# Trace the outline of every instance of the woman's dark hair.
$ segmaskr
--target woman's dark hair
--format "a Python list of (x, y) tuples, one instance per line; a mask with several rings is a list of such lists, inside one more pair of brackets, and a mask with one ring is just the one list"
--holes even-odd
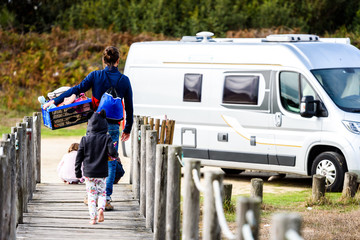
[(107, 46), (103, 52), (103, 58), (104, 62), (107, 66), (112, 67), (116, 62), (119, 59), (120, 53), (118, 49), (118, 48), (112, 46)]

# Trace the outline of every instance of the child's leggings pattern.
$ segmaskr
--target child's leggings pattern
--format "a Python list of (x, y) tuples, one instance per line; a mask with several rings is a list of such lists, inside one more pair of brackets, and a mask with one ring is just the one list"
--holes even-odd
[[(91, 220), (96, 219), (97, 215), (97, 210), (99, 209), (105, 209), (106, 199), (106, 178), (93, 178), (85, 177), (86, 188), (88, 196), (88, 206)], [(96, 208), (97, 200), (98, 202), (98, 209)]]

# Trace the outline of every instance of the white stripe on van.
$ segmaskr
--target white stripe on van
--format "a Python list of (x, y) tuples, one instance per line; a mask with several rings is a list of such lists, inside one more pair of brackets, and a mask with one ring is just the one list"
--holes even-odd
[[(222, 118), (227, 125), (233, 129), (234, 129), (235, 132), (245, 139), (249, 141), (250, 141), (250, 137), (251, 135), (246, 132), (246, 129), (241, 126), (241, 125), (235, 118), (223, 115), (221, 115)], [(270, 140), (258, 138), (257, 137), (256, 144), (267, 145), (279, 146), (288, 147), (297, 147), (299, 148), (303, 146), (293, 145), (281, 144), (277, 144), (266, 142)]]

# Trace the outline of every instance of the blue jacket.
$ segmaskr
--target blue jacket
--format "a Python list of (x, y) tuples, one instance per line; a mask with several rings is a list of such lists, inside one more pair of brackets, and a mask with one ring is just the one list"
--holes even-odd
[(64, 98), (68, 97), (74, 94), (78, 95), (79, 94), (88, 91), (91, 87), (92, 91), (92, 105), (94, 110), (96, 110), (99, 104), (101, 98), (104, 93), (111, 87), (109, 82), (107, 79), (107, 75), (112, 85), (116, 90), (119, 96), (124, 100), (126, 117), (126, 122), (124, 130), (125, 133), (130, 133), (132, 128), (133, 120), (133, 109), (132, 90), (129, 78), (119, 72), (117, 67), (110, 68), (106, 65), (105, 69), (101, 70), (94, 71), (87, 75), (83, 81), (78, 85), (71, 88), (67, 91), (58, 97), (54, 99), (56, 105), (63, 102)]

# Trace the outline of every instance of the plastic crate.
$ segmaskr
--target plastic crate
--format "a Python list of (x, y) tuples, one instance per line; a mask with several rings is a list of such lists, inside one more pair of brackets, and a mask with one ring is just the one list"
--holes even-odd
[(66, 105), (46, 110), (42, 109), (43, 121), (44, 125), (49, 128), (53, 130), (67, 127), (83, 123), (88, 121), (87, 114), (91, 111), (91, 99), (87, 98), (89, 99)]

